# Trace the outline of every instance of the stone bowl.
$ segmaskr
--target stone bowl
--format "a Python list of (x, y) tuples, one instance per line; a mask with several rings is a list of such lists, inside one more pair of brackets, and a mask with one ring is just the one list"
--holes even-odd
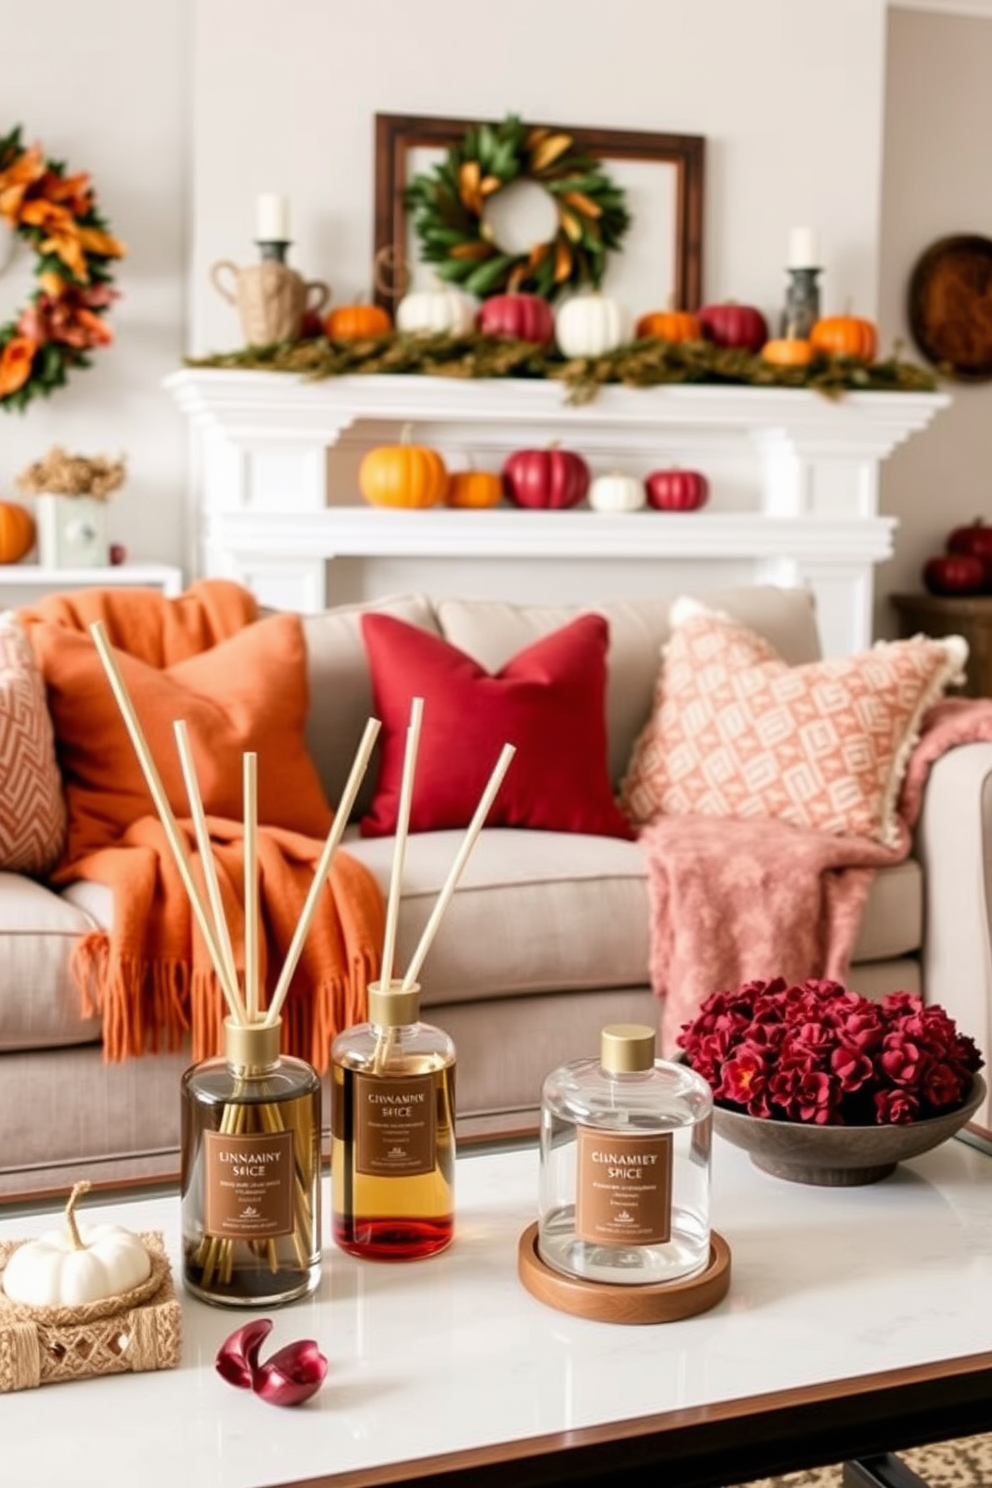
[(923, 1154), (955, 1134), (983, 1101), (987, 1087), (981, 1074), (975, 1073), (967, 1100), (951, 1111), (915, 1123), (868, 1126), (825, 1126), (764, 1119), (714, 1105), (713, 1118), (715, 1131), (728, 1142), (747, 1151), (754, 1166), (777, 1177), (794, 1182), (826, 1186), (851, 1186), (872, 1183), (889, 1176), (899, 1162)]

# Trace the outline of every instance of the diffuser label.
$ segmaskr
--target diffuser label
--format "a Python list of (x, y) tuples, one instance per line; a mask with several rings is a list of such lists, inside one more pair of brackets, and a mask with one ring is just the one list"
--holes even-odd
[(436, 1162), (435, 1078), (431, 1075), (394, 1078), (355, 1074), (355, 1105), (356, 1169), (358, 1173), (375, 1176), (417, 1176), (433, 1172)]
[(292, 1130), (265, 1135), (235, 1136), (209, 1131), (203, 1135), (206, 1179), (204, 1226), (208, 1235), (236, 1239), (269, 1238), (293, 1232), (294, 1154)]
[(672, 1166), (672, 1136), (670, 1132), (649, 1135), (621, 1134), (579, 1126), (577, 1130), (577, 1170), (576, 1233), (580, 1240), (594, 1244), (641, 1245), (667, 1242), (671, 1235)]

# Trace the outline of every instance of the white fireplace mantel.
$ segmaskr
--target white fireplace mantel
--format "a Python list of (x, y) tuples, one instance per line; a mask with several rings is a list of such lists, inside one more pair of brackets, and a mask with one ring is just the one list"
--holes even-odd
[[(830, 398), (804, 390), (720, 386), (604, 387), (588, 404), (569, 405), (564, 385), (554, 381), (456, 379), (422, 376), (349, 376), (309, 382), (289, 374), (190, 368), (170, 375), (165, 384), (190, 420), (194, 445), (195, 571), (240, 579), (266, 603), (308, 611), (334, 600), (333, 560), (346, 557), (421, 560), (431, 558), (596, 560), (609, 558), (675, 573), (688, 560), (711, 567), (714, 586), (728, 564), (748, 563), (754, 581), (810, 585), (816, 593), (820, 631), (827, 655), (864, 648), (871, 640), (874, 568), (892, 554), (895, 520), (878, 514), (879, 466), (900, 443), (924, 428), (950, 400), (943, 394), (869, 392)], [(585, 455), (594, 472), (621, 468), (636, 475), (671, 463), (701, 469), (711, 477), (711, 501), (701, 512), (601, 514), (585, 508), (562, 511), (381, 510), (362, 502), (355, 480), (356, 459), (367, 447), (395, 440), (406, 422), (415, 425), (415, 440), (438, 447), (452, 466), (472, 462), (495, 469), (511, 450), (558, 442)]]

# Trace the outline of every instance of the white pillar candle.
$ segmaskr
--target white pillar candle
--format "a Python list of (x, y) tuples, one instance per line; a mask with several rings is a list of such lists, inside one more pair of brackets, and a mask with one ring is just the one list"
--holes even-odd
[(275, 194), (262, 194), (257, 197), (256, 210), (256, 240), (261, 241), (290, 241), (290, 206), (288, 197)]
[(807, 227), (797, 227), (790, 230), (788, 247), (787, 268), (807, 268), (820, 266), (819, 248), (815, 231)]

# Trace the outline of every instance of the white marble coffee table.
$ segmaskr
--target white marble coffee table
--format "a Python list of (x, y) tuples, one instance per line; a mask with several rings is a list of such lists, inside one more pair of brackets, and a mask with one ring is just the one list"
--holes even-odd
[[(265, 1352), (298, 1337), (315, 1337), (331, 1361), (322, 1392), (300, 1409), (279, 1409), (224, 1383), (213, 1369), (216, 1349), (229, 1332), (255, 1314), (216, 1310), (183, 1294), (184, 1360), (176, 1370), (86, 1380), (0, 1395), (0, 1481), (16, 1488), (250, 1488), (416, 1482), (457, 1467), (459, 1483), (563, 1483), (664, 1462), (667, 1482), (700, 1486), (992, 1428), (992, 1158), (956, 1139), (870, 1187), (832, 1190), (792, 1185), (758, 1172), (741, 1151), (714, 1141), (714, 1223), (732, 1247), (733, 1273), (728, 1297), (709, 1313), (680, 1322), (642, 1327), (594, 1323), (546, 1308), (522, 1288), (516, 1272), (517, 1237), (535, 1217), (538, 1165), (534, 1146), (467, 1152), (458, 1159), (456, 1243), (440, 1258), (404, 1266), (363, 1263), (326, 1245), (323, 1281), (316, 1296), (271, 1313), (275, 1326)], [(168, 1193), (87, 1203), (87, 1217), (164, 1231), (178, 1283), (178, 1198)], [(0, 1208), (0, 1239), (34, 1235), (52, 1223), (53, 1210)]]

